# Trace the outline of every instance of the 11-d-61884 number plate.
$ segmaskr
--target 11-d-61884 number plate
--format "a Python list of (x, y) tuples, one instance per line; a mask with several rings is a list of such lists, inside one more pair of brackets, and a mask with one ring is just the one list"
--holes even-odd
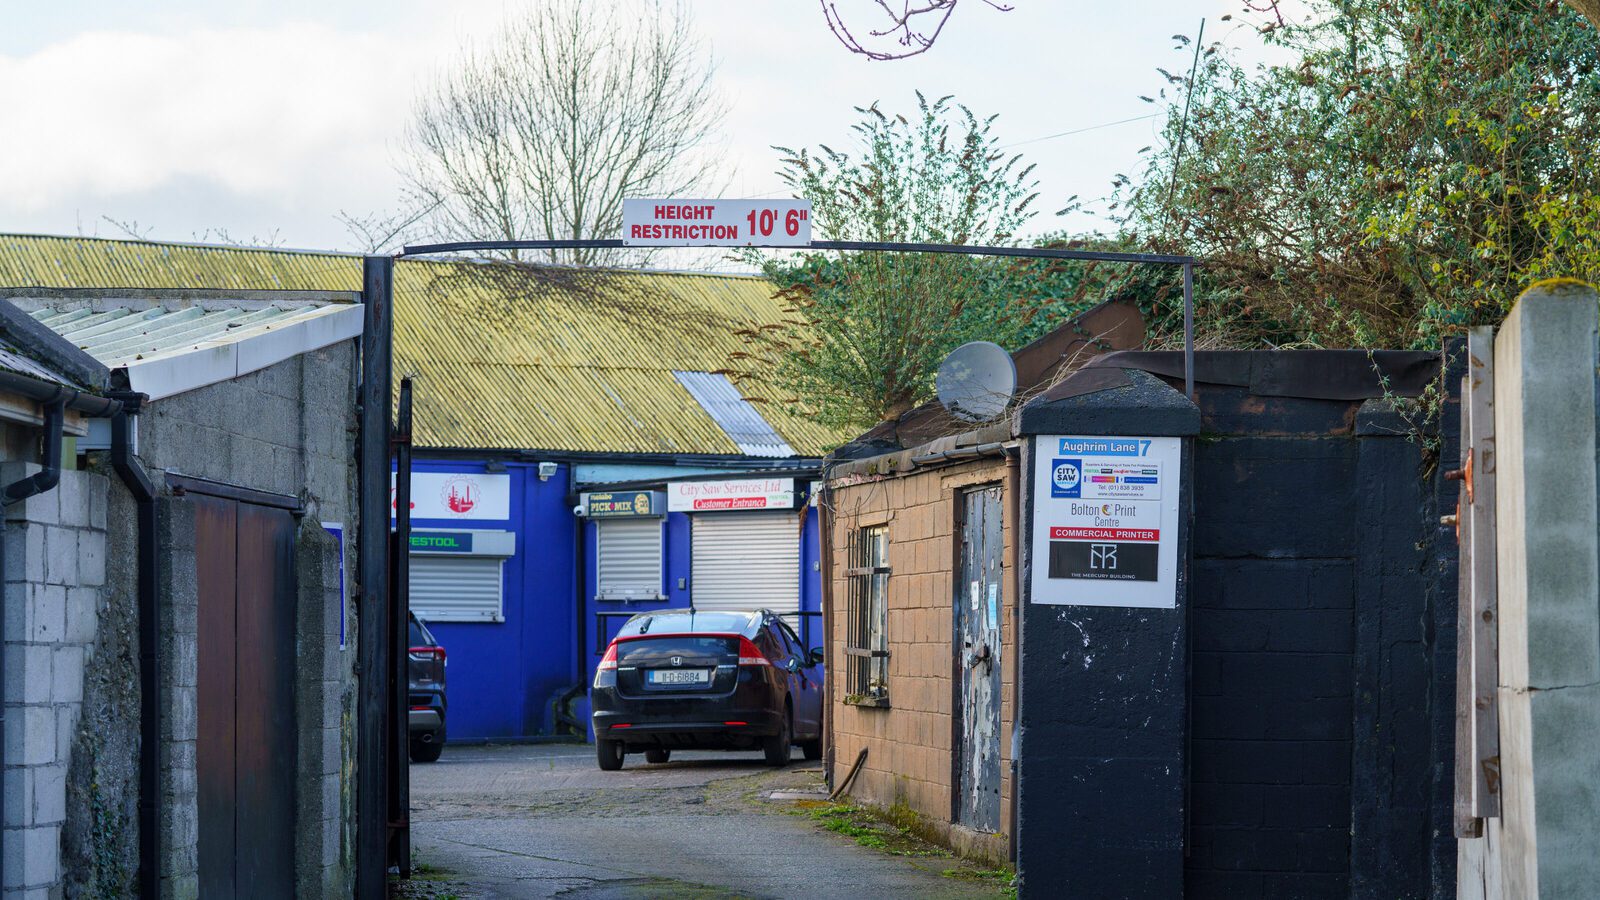
[(657, 669), (648, 671), (648, 681), (653, 684), (703, 684), (709, 682), (709, 671), (704, 669)]

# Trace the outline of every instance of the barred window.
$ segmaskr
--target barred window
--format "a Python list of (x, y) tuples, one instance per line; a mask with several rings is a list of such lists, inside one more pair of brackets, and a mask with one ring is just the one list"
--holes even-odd
[(888, 564), (888, 535), (886, 525), (854, 530), (849, 537), (847, 579), (846, 702), (858, 705), (888, 706), (887, 588), (890, 571)]

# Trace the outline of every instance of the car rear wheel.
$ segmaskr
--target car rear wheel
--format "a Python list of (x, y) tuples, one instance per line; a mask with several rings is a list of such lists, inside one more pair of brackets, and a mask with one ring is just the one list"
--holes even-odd
[(436, 762), (441, 756), (444, 742), (436, 736), (431, 739), (425, 741), (419, 738), (412, 738), (409, 743), (409, 755), (412, 762), (426, 763)]
[(778, 734), (764, 739), (763, 746), (766, 761), (769, 765), (781, 767), (787, 764), (791, 755), (791, 715), (785, 715)]
[(822, 743), (820, 739), (805, 741), (800, 743), (804, 758), (809, 761), (821, 760), (822, 756)]
[(657, 764), (669, 762), (670, 756), (670, 750), (663, 748), (650, 748), (645, 751), (645, 757), (648, 763)]
[(605, 771), (613, 771), (618, 770), (623, 766), (624, 753), (621, 741), (597, 739), (596, 744), (598, 767)]

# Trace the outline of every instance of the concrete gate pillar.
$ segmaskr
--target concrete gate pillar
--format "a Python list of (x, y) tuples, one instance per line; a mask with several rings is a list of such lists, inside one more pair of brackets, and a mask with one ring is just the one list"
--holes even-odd
[(1516, 304), (1494, 340), (1494, 449), (1496, 468), (1501, 818), (1485, 820), (1485, 838), (1462, 841), (1461, 897), (1594, 897), (1600, 886), (1600, 646), (1600, 543), (1597, 539), (1596, 409), (1600, 332), (1595, 290), (1576, 282), (1548, 282), (1532, 287)]
[[(1200, 411), (1190, 400), (1154, 376), (1138, 370), (1120, 370), (1127, 381), (1071, 397), (1073, 384), (1092, 377), (1101, 385), (1124, 380), (1111, 375), (1119, 370), (1084, 372), (1025, 405), (1017, 415), (1017, 431), (1024, 439), (1020, 637), (1020, 702), (1015, 751), (1018, 790), (1017, 861), (1022, 897), (1125, 898), (1177, 898), (1183, 895), (1188, 675), (1187, 589), (1192, 506), (1193, 436), (1200, 432)], [(1039, 485), (1038, 459), (1058, 452), (1054, 436), (1179, 437), (1181, 486), (1176, 499), (1176, 568), (1170, 608), (1044, 604), (1035, 599), (1035, 573), (1048, 571), (1049, 559), (1035, 559), (1032, 537), (1036, 526), (1034, 500), (1041, 488), (1050, 497), (1050, 484)], [(1172, 482), (1169, 467), (1162, 466), (1163, 492)]]

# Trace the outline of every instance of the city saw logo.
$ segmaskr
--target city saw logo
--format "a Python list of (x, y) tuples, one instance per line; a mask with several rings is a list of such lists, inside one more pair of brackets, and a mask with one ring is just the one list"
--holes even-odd
[(1052, 464), (1052, 474), (1051, 497), (1056, 498), (1077, 498), (1081, 496), (1081, 459), (1055, 458)]

